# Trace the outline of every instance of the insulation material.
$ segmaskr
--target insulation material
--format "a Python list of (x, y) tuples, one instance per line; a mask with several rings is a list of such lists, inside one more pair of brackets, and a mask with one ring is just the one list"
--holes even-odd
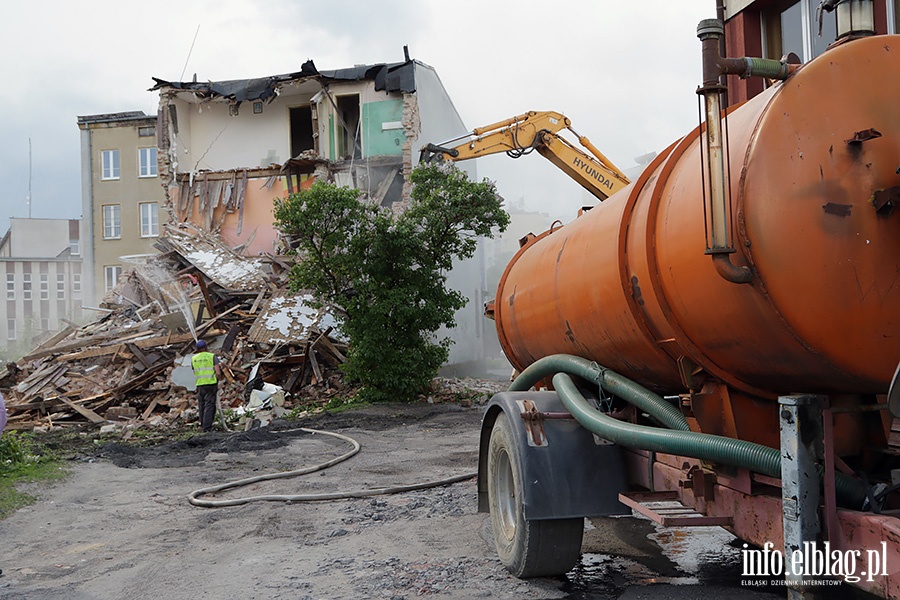
[(333, 335), (338, 328), (338, 324), (332, 313), (332, 309), (315, 307), (313, 298), (309, 293), (290, 297), (274, 296), (265, 303), (259, 316), (251, 327), (248, 336), (249, 340), (260, 343), (279, 343), (300, 342), (314, 338), (316, 333), (328, 332), (336, 339), (340, 339), (340, 335)]
[(212, 236), (196, 237), (169, 231), (166, 242), (172, 246), (189, 262), (208, 278), (223, 288), (230, 290), (254, 291), (266, 287), (266, 275), (263, 260), (240, 256)]

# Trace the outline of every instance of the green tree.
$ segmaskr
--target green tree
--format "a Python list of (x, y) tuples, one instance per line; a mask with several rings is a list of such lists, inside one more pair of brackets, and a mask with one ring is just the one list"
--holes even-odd
[(471, 258), (477, 248), (477, 238), (505, 230), (509, 220), (493, 182), (471, 182), (463, 172), (451, 165), (419, 165), (410, 175), (412, 185), (409, 207), (400, 215), (372, 203), (357, 191), (316, 181), (310, 188), (275, 202), (275, 222), (299, 257), (290, 274), (292, 290), (309, 289), (324, 300), (339, 304), (345, 311), (343, 330), (351, 340), (345, 375), (361, 384), (363, 399), (372, 401), (409, 400), (424, 389), (447, 358), (451, 341), (435, 337), (440, 326), (454, 327), (454, 313), (465, 305), (467, 299), (458, 292), (447, 288), (447, 273), (456, 259)]

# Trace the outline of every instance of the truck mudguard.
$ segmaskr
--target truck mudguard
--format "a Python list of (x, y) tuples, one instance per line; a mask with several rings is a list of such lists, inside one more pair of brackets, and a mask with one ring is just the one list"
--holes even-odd
[(631, 510), (618, 501), (618, 493), (628, 491), (621, 451), (618, 446), (597, 438), (571, 418), (539, 418), (538, 434), (530, 432), (522, 415), (533, 405), (535, 412), (554, 415), (568, 414), (556, 393), (551, 391), (530, 392), (504, 392), (495, 395), (489, 403), (482, 423), (479, 458), (478, 491), (479, 512), (489, 512), (487, 484), (487, 458), (492, 429), (499, 414), (505, 412), (516, 436), (523, 495), (524, 516), (526, 520), (560, 519), (567, 518), (629, 514)]

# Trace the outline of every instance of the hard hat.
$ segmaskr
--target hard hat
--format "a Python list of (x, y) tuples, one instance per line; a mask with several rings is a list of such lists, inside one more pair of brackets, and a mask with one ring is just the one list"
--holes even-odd
[(203, 350), (207, 348), (207, 344), (206, 341), (201, 339), (196, 342), (196, 348), (199, 350)]

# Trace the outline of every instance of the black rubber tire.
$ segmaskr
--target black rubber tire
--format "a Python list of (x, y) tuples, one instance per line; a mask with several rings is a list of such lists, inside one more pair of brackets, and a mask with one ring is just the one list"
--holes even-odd
[(496, 549), (502, 564), (515, 576), (521, 578), (561, 575), (572, 569), (580, 558), (584, 527), (584, 518), (541, 520), (525, 520), (524, 516), (519, 449), (506, 413), (501, 413), (494, 423), (489, 444), (487, 466), (488, 493), (492, 528)]

